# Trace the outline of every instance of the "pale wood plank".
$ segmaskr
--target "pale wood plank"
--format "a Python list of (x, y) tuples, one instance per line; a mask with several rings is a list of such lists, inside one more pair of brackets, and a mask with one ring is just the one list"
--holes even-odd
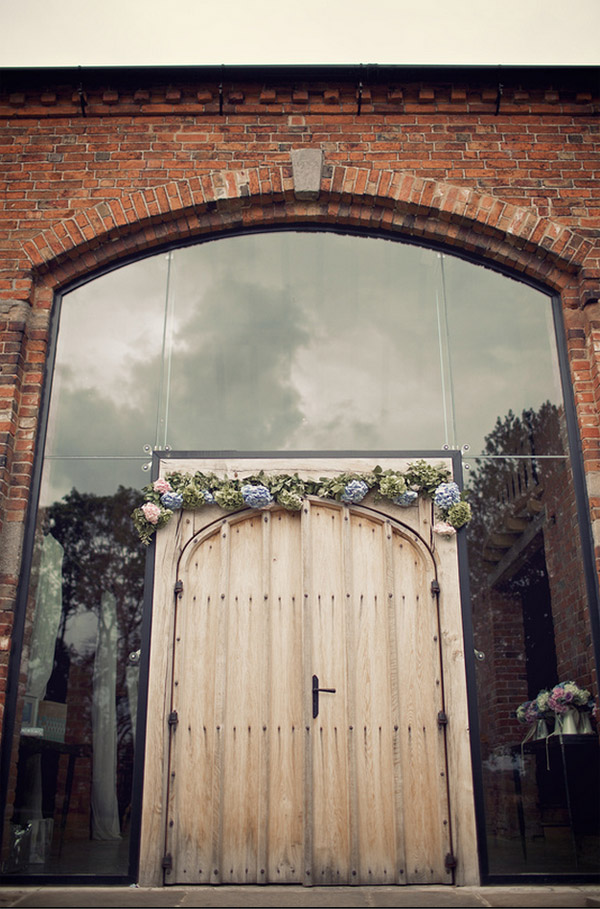
[(140, 857), (140, 883), (145, 886), (157, 886), (163, 883), (162, 860), (165, 849), (165, 830), (167, 810), (167, 773), (169, 749), (168, 725), (167, 720), (171, 705), (172, 659), (175, 565), (177, 553), (190, 536), (191, 523), (171, 522), (156, 541), (155, 568), (148, 690), (148, 705), (146, 731), (146, 748), (144, 762), (144, 788), (142, 804), (142, 823)]
[(271, 694), (274, 682), (271, 656), (272, 612), (273, 607), (271, 577), (271, 512), (265, 511), (261, 516), (261, 561), (260, 570), (263, 601), (262, 620), (258, 629), (260, 637), (258, 642), (259, 658), (255, 671), (259, 688), (260, 729), (258, 794), (257, 807), (257, 848), (258, 878), (259, 882), (267, 882), (269, 878), (268, 833), (268, 819), (270, 812), (277, 810), (270, 802), (269, 774), (270, 770), (271, 702)]
[[(186, 551), (181, 570), (184, 588), (177, 610), (173, 671), (173, 709), (178, 712), (179, 722), (172, 734), (171, 760), (169, 779), (169, 810), (167, 843), (174, 862), (169, 879), (178, 882), (210, 881), (213, 876), (214, 804), (214, 770), (216, 739), (215, 707), (216, 649), (207, 646), (208, 642), (217, 640), (221, 609), (219, 593), (219, 577), (221, 554), (221, 528)], [(189, 767), (195, 767), (195, 772), (190, 774)]]
[(255, 513), (244, 521), (230, 522), (230, 541), (229, 583), (225, 606), (228, 613), (227, 658), (225, 670), (226, 686), (224, 713), (224, 729), (222, 805), (221, 879), (230, 883), (256, 882), (261, 879), (258, 858), (258, 834), (261, 726), (265, 724), (261, 709), (264, 689), (264, 681), (260, 662), (265, 604), (261, 578), (262, 555), (261, 515)]
[(443, 881), (447, 876), (443, 860), (449, 849), (448, 822), (448, 807), (443, 799), (440, 805), (440, 779), (445, 779), (446, 770), (445, 761), (440, 759), (443, 749), (442, 731), (437, 726), (437, 713), (443, 706), (439, 660), (437, 615), (428, 590), (433, 575), (428, 560), (410, 539), (394, 531), (394, 594), (398, 618), (398, 663), (401, 674), (400, 697), (400, 742), (403, 772), (403, 825), (405, 841), (407, 882), (412, 883), (430, 883)]
[(217, 637), (215, 651), (214, 713), (215, 731), (215, 742), (213, 762), (212, 831), (211, 856), (211, 883), (220, 883), (223, 879), (223, 827), (224, 749), (225, 727), (226, 685), (230, 611), (228, 607), (231, 534), (230, 522), (225, 520), (220, 527), (219, 538), (218, 613)]
[(357, 634), (353, 606), (355, 599), (353, 537), (351, 527), (351, 510), (347, 506), (343, 510), (342, 535), (342, 568), (345, 626), (346, 668), (346, 692), (347, 698), (346, 721), (348, 748), (349, 807), (350, 829), (350, 881), (358, 886), (362, 881), (361, 872), (361, 831), (359, 801), (360, 769), (358, 762), (356, 741), (359, 736), (357, 724), (357, 677), (356, 666)]
[(306, 500), (302, 505), (301, 521), (302, 591), (303, 664), (302, 688), (303, 692), (303, 726), (304, 730), (303, 797), (304, 831), (303, 882), (307, 885), (319, 883), (314, 875), (313, 846), (314, 815), (313, 810), (313, 754), (314, 740), (312, 716), (312, 703), (311, 682), (313, 673), (314, 659), (312, 633), (313, 567), (312, 508), (310, 500)]
[(475, 820), (473, 781), (471, 759), (464, 644), (462, 629), (462, 616), (458, 573), (457, 538), (436, 537), (434, 542), (436, 559), (439, 565), (441, 638), (444, 669), (445, 692), (449, 721), (447, 729), (448, 767), (453, 845), (457, 860), (456, 883), (465, 886), (476, 886), (479, 882), (478, 850)]
[(345, 647), (345, 608), (343, 592), (341, 527), (342, 519), (339, 507), (313, 503), (311, 510), (313, 591), (311, 597), (313, 671), (319, 678), (320, 687), (336, 689), (336, 694), (321, 694), (319, 716), (312, 720), (313, 750), (313, 883), (348, 884), (351, 880), (350, 857), (350, 823), (348, 790), (347, 706), (346, 683), (347, 673)]
[(354, 716), (358, 787), (356, 820), (360, 856), (358, 871), (359, 882), (376, 884), (393, 883), (396, 878), (396, 822), (393, 783), (394, 779), (392, 725), (390, 648), (385, 583), (385, 527), (382, 522), (361, 513), (351, 515), (353, 596), (349, 605), (355, 629), (354, 639), (353, 670), (356, 708)]
[(268, 848), (268, 878), (270, 882), (301, 883), (304, 877), (304, 745), (303, 602), (301, 543), (301, 515), (278, 511), (271, 514), (270, 617), (270, 651), (271, 669), (269, 725), (269, 806), (267, 842)]
[(405, 842), (403, 824), (403, 807), (402, 802), (404, 786), (400, 732), (401, 672), (398, 660), (399, 653), (398, 636), (398, 611), (396, 607), (394, 572), (394, 530), (392, 524), (388, 521), (385, 526), (384, 553), (384, 594), (386, 602), (389, 645), (390, 701), (393, 737), (392, 792), (392, 801), (396, 839), (395, 862), (396, 883), (403, 884), (407, 883)]
[[(198, 470), (207, 473), (212, 472), (219, 476), (226, 474), (230, 477), (246, 477), (257, 473), (261, 470), (273, 474), (298, 472), (302, 476), (335, 476), (342, 472), (369, 472), (377, 463), (384, 469), (404, 470), (415, 458), (380, 458), (372, 456), (364, 457), (326, 458), (316, 457), (312, 458), (288, 456), (274, 457), (258, 457), (243, 458), (232, 456), (224, 458), (213, 458), (185, 459), (171, 458), (163, 463), (161, 474), (178, 471), (191, 472)], [(433, 463), (450, 466), (452, 462), (440, 455)]]

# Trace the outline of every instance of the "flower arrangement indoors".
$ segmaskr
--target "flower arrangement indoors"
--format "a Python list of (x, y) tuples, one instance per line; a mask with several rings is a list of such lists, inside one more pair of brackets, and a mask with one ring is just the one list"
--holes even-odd
[(519, 722), (530, 727), (524, 741), (548, 737), (553, 734), (594, 734), (591, 720), (597, 718), (597, 706), (589, 691), (580, 687), (573, 681), (564, 681), (551, 688), (540, 691), (536, 698), (523, 702), (516, 710), (516, 717)]

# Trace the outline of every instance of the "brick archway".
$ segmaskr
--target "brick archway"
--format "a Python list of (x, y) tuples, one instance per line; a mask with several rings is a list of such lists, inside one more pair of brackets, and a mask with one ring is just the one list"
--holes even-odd
[[(586, 273), (592, 243), (560, 222), (539, 217), (532, 211), (468, 189), (395, 171), (337, 166), (324, 167), (318, 200), (306, 201), (296, 198), (291, 166), (274, 165), (236, 171), (218, 171), (203, 177), (169, 183), (98, 203), (22, 242), (22, 252), (30, 263), (28, 281), (32, 284), (30, 300), (12, 304), (7, 323), (19, 345), (19, 365), (12, 390), (5, 442), (0, 442), (2, 498), (8, 506), (0, 521), (14, 523), (20, 537), (29, 494), (38, 413), (49, 334), (48, 317), (55, 291), (111, 265), (158, 250), (166, 245), (198, 241), (226, 232), (275, 227), (313, 226), (370, 231), (410, 241), (439, 245), (543, 284), (562, 295), (574, 379), (576, 393), (591, 395), (597, 403), (596, 369), (587, 323), (598, 306), (581, 307), (598, 292), (594, 276)], [(583, 453), (588, 471), (596, 469), (597, 412), (588, 413), (589, 405), (578, 399), (583, 439)]]
[(506, 203), (496, 197), (446, 183), (389, 170), (332, 166), (325, 168), (317, 201), (297, 200), (290, 166), (275, 165), (236, 171), (217, 171), (202, 177), (170, 183), (101, 202), (24, 242), (23, 247), (36, 277), (44, 286), (55, 288), (122, 259), (158, 249), (161, 245), (188, 241), (223, 232), (273, 226), (310, 224), (378, 231), (409, 240), (442, 244), (510, 269), (560, 291), (582, 267), (592, 244), (559, 222), (539, 217), (531, 210)]

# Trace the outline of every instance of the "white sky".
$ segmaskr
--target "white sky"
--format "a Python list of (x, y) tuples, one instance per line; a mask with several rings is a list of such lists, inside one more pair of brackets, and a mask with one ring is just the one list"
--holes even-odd
[(362, 63), (413, 64), (600, 65), (600, 0), (100, 0), (0, 0), (0, 66), (62, 66), (272, 64), (349, 64)]

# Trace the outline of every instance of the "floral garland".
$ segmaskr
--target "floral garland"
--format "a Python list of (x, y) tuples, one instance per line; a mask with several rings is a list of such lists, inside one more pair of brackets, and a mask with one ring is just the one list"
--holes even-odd
[(416, 504), (419, 496), (434, 500), (440, 519), (433, 528), (435, 532), (447, 535), (453, 534), (471, 520), (471, 510), (455, 482), (450, 481), (450, 472), (444, 467), (434, 467), (421, 460), (409, 465), (405, 472), (385, 470), (378, 466), (368, 473), (343, 473), (333, 478), (314, 480), (301, 479), (297, 474), (266, 475), (262, 470), (256, 475), (240, 479), (219, 478), (214, 474), (172, 472), (143, 488), (144, 504), (133, 512), (132, 517), (142, 543), (148, 544), (157, 529), (167, 524), (174, 512), (182, 508), (194, 509), (215, 504), (227, 511), (246, 507), (263, 509), (275, 504), (292, 511), (299, 511), (305, 498), (310, 495), (350, 504), (358, 504), (371, 491), (375, 491), (375, 499), (386, 499), (401, 507), (409, 507)]

